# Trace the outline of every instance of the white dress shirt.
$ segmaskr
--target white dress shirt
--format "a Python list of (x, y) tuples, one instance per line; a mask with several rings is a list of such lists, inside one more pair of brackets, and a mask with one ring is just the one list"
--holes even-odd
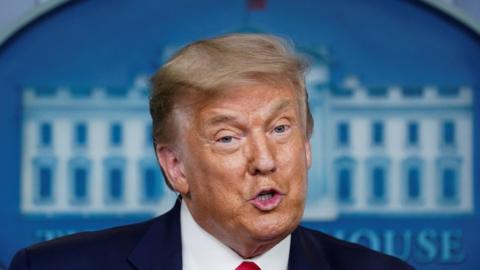
[(181, 226), (182, 250), (183, 270), (233, 270), (244, 261), (253, 261), (263, 270), (287, 270), (290, 247), (291, 236), (290, 235), (264, 254), (254, 258), (246, 260), (241, 257), (227, 246), (211, 235), (198, 225), (192, 217), (186, 204), (182, 201), (181, 208), (181, 218), (180, 222)]

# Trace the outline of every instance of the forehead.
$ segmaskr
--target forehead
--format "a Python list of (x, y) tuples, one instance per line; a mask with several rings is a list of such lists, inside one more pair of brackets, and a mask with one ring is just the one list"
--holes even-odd
[(195, 115), (204, 118), (209, 118), (214, 117), (211, 121), (218, 120), (227, 117), (229, 113), (238, 113), (248, 115), (255, 113), (263, 114), (267, 115), (272, 114), (290, 109), (298, 109), (298, 99), (294, 90), (288, 87), (278, 87), (261, 84), (252, 85), (233, 88), (223, 91), (217, 95), (206, 100), (196, 111)]

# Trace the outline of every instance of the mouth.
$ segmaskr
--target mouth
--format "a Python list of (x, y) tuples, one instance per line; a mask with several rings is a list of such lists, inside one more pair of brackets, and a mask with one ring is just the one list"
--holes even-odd
[(263, 189), (254, 196), (250, 201), (251, 202), (253, 206), (262, 211), (270, 211), (276, 208), (281, 202), (284, 196), (285, 195), (275, 189)]

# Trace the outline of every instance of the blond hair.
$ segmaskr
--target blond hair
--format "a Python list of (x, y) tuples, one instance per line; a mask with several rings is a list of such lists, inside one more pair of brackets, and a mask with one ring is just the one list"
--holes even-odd
[(182, 100), (201, 96), (208, 99), (224, 90), (249, 84), (260, 83), (276, 86), (288, 86), (293, 88), (299, 98), (299, 103), (306, 123), (305, 132), (306, 136), (310, 138), (313, 127), (313, 121), (308, 104), (308, 97), (305, 87), (304, 76), (307, 66), (306, 61), (294, 53), (292, 48), (284, 40), (270, 35), (258, 34), (231, 34), (215, 38), (202, 40), (189, 44), (173, 56), (152, 78), (152, 90), (150, 100), (150, 112), (153, 124), (152, 133), (154, 145), (171, 143), (176, 136), (177, 129), (174, 122), (173, 112)]

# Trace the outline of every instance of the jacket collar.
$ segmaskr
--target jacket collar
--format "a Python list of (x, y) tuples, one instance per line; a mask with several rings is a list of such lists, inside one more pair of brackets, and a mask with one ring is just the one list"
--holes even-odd
[(128, 259), (138, 270), (156, 270), (161, 269), (182, 270), (182, 251), (180, 225), (180, 206), (181, 200), (179, 196), (173, 208), (165, 214), (157, 217), (144, 235), (128, 258)]
[(308, 233), (306, 229), (300, 226), (293, 231), (292, 235), (291, 244), (289, 258), (288, 270), (306, 270), (308, 269), (315, 270), (319, 269), (324, 270), (330, 270), (331, 268), (328, 262), (327, 257), (325, 253), (324, 247), (317, 241), (315, 241), (314, 236), (310, 233)]
[[(182, 251), (180, 225), (180, 213), (181, 199), (179, 196), (173, 208), (165, 214), (156, 218), (130, 255), (128, 259), (138, 270), (158, 270), (163, 269), (182, 270)], [(300, 270), (315, 269), (330, 270), (330, 268), (323, 246), (313, 239), (312, 234), (307, 232), (305, 228), (298, 226), (292, 234), (289, 257), (288, 270)]]

